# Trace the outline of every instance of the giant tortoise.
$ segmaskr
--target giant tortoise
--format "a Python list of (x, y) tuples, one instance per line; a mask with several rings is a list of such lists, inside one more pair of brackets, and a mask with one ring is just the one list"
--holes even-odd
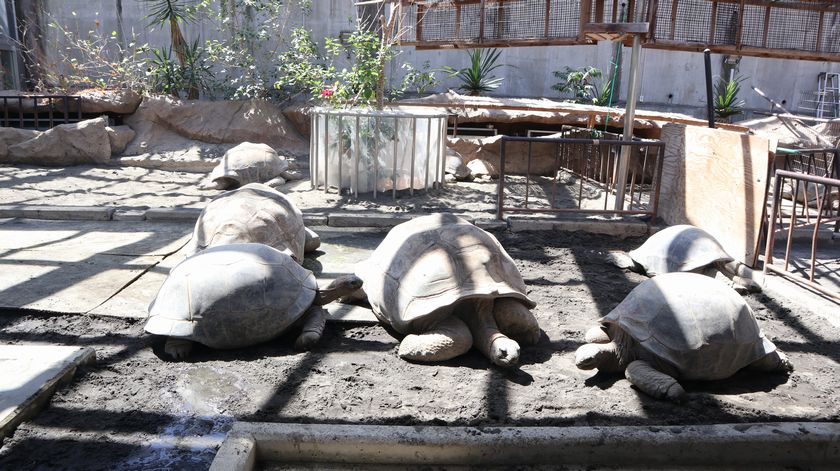
[(218, 164), (200, 185), (204, 189), (234, 189), (249, 183), (264, 183), (272, 187), (284, 184), (288, 180), (302, 179), (302, 175), (290, 169), (290, 162), (281, 156), (270, 146), (260, 143), (244, 142), (226, 151)]
[(263, 244), (248, 243), (223, 245), (209, 248), (184, 260), (172, 269), (149, 308), (149, 317), (144, 329), (149, 333), (168, 336), (164, 352), (179, 360), (189, 354), (194, 341), (212, 348), (227, 349), (249, 346), (275, 338), (293, 325), (302, 323), (302, 332), (294, 345), (300, 349), (309, 349), (321, 337), (327, 313), (321, 306), (361, 287), (361, 280), (350, 274), (338, 278), (325, 288), (318, 288), (314, 275), (295, 261), (288, 250), (283, 252)]
[(417, 218), (395, 226), (369, 258), (357, 266), (356, 273), (364, 282), (364, 290), (375, 315), (384, 323), (405, 336), (399, 347), (399, 354), (402, 358), (415, 361), (440, 361), (450, 359), (468, 351), (473, 345), (495, 364), (506, 367), (518, 364), (520, 346), (517, 341), (527, 344), (535, 344), (540, 336), (540, 328), (530, 309), (536, 305), (526, 294), (525, 284), (512, 259), (491, 234), (456, 216), (445, 214), (434, 214)]
[(734, 260), (714, 237), (704, 230), (691, 225), (674, 225), (652, 234), (643, 245), (627, 254), (616, 252), (610, 254), (611, 262), (621, 268), (652, 276), (675, 272), (697, 272), (716, 278), (740, 292), (756, 292), (761, 290), (760, 286), (750, 279), (753, 270)]
[[(618, 306), (600, 320), (600, 325), (586, 333), (588, 343), (577, 349), (575, 361), (578, 368), (586, 370), (597, 368), (602, 371), (624, 372), (627, 379), (645, 393), (658, 398), (681, 400), (686, 393), (677, 380), (717, 380), (727, 378), (744, 367), (765, 371), (792, 371), (791, 364), (762, 333), (750, 308), (737, 292), (713, 279), (696, 273), (670, 273), (647, 280), (638, 285)], [(602, 336), (594, 335), (600, 330)]]
[(212, 200), (202, 211), (195, 226), (190, 246), (187, 251), (188, 256), (212, 246), (234, 243), (262, 243), (273, 247), (281, 251), (289, 249), (296, 260), (302, 264), (304, 254), (316, 250), (320, 245), (320, 238), (314, 231), (305, 227), (302, 213), (286, 195), (266, 185), (258, 183), (251, 183), (240, 188), (222, 194)]

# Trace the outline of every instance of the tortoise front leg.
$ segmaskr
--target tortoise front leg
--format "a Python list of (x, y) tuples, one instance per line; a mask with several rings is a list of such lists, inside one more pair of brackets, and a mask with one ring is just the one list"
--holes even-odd
[(177, 360), (182, 360), (188, 357), (193, 347), (193, 342), (189, 340), (181, 338), (167, 337), (164, 347), (164, 351), (174, 359)]
[(322, 336), (328, 314), (326, 310), (320, 306), (313, 305), (304, 313), (302, 331), (295, 343), (295, 348), (299, 350), (310, 350), (318, 341)]
[(495, 300), (494, 307), (494, 318), (500, 330), (505, 334), (523, 345), (534, 345), (539, 341), (541, 333), (537, 320), (531, 311), (521, 302), (512, 298), (500, 298)]
[(468, 325), (473, 338), (474, 346), (496, 365), (507, 368), (517, 366), (519, 359), (520, 348), (517, 342), (509, 338), (500, 331), (494, 317), (494, 300), (477, 300), (464, 302), (457, 308), (458, 316)]
[(435, 324), (433, 329), (421, 334), (411, 334), (406, 336), (400, 344), (398, 353), (401, 358), (408, 360), (425, 362), (442, 361), (448, 360), (467, 352), (473, 346), (473, 338), (467, 325), (457, 317), (449, 317)]
[(776, 372), (791, 373), (794, 369), (792, 364), (783, 353), (775, 349), (774, 351), (748, 365), (747, 368), (752, 370), (768, 372)]
[(660, 399), (666, 399), (679, 402), (685, 398), (685, 391), (675, 378), (657, 370), (644, 360), (635, 360), (628, 365), (625, 371), (625, 376), (628, 381), (650, 396)]

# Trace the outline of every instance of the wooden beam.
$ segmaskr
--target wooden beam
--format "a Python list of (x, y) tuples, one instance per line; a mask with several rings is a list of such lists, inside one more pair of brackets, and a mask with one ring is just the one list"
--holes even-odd
[[(769, 29), (770, 28), (771, 10), (772, 10), (770, 6), (765, 7), (764, 28), (762, 40), (762, 47), (767, 48), (767, 41)], [(804, 31), (801, 32), (804, 33)]]
[(485, 0), (481, 0), (479, 14), (480, 14), (479, 25), (479, 34), (478, 41), (483, 43), (484, 39), (485, 31)]
[(649, 33), (648, 38), (655, 41), (656, 37), (657, 14), (658, 10), (658, 0), (652, 0), (649, 4), (649, 9), (644, 20), (650, 22), (650, 29)]
[(834, 53), (765, 48), (746, 46), (739, 48), (733, 45), (711, 45), (703, 43), (688, 43), (666, 40), (660, 40), (654, 43), (648, 42), (643, 45), (644, 48), (652, 49), (697, 52), (701, 52), (706, 48), (710, 49), (712, 53), (719, 54), (726, 54), (759, 57), (816, 61), (824, 61), (840, 63), (840, 54)]
[(736, 51), (741, 48), (743, 27), (744, 21), (745, 0), (740, 0), (738, 24), (736, 32), (736, 39), (735, 41)]
[[(584, 25), (591, 22), (592, 10), (592, 0), (581, 0), (580, 7), (580, 13), (579, 24), (578, 37), (581, 41), (585, 41)], [(547, 3), (550, 3), (550, 0), (547, 0)]]
[(822, 49), (822, 36), (824, 31), (823, 27), (824, 23), (824, 18), (825, 12), (820, 12), (819, 17), (819, 22), (816, 40), (815, 51), (819, 53)]
[(549, 37), (549, 29), (551, 10), (551, 0), (545, 0), (545, 8), (544, 31), (544, 37)]
[(717, 9), (718, 3), (713, 1), (710, 22), (710, 30), (708, 42), (710, 45), (715, 43), (716, 26), (717, 18)]
[(672, 5), (671, 15), (670, 30), (669, 39), (674, 41), (675, 37), (676, 23), (679, 0), (673, 0)]

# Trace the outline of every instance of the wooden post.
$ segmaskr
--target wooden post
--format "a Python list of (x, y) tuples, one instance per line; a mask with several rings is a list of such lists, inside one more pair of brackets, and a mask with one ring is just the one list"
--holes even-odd
[[(579, 29), (578, 34), (578, 40), (582, 42), (586, 41), (586, 37), (584, 32), (586, 24), (591, 22), (592, 6), (592, 0), (581, 0), (580, 7)], [(550, 4), (550, 0), (546, 2)]]
[(480, 3), (479, 35), (478, 42), (480, 43), (484, 41), (485, 29), (485, 0), (481, 0)]
[(742, 38), (745, 4), (745, 0), (740, 0), (739, 11), (738, 24), (736, 34), (736, 50), (740, 50), (741, 46)]
[(669, 36), (670, 40), (675, 40), (675, 33), (677, 16), (678, 4), (678, 0), (673, 0), (672, 6), (671, 17), (670, 28), (670, 32)]
[(771, 8), (769, 5), (765, 7), (764, 28), (762, 42), (762, 47), (767, 48), (767, 41), (770, 24), (771, 14)]
[(710, 30), (708, 42), (710, 45), (715, 43), (716, 26), (718, 6), (718, 2), (713, 2), (712, 5), (710, 24)]
[[(636, 107), (641, 86), (640, 81), (641, 76), (640, 63), (641, 39), (639, 34), (633, 34), (630, 71), (630, 80), (625, 108), (623, 134), (622, 141), (631, 141), (632, 139)], [(632, 150), (631, 146), (622, 146), (616, 178), (616, 196), (614, 209), (621, 211), (623, 207), (629, 164), (630, 155)]]

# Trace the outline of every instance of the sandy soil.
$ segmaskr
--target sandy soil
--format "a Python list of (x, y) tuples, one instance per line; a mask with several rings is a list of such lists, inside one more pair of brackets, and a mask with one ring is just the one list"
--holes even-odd
[(496, 233), (523, 274), (544, 334), (538, 345), (524, 349), (519, 370), (500, 371), (474, 351), (452, 361), (429, 365), (407, 363), (396, 356), (398, 340), (380, 326), (330, 326), (315, 350), (301, 354), (291, 349), (292, 335), (252, 348), (226, 352), (199, 349), (189, 363), (175, 363), (161, 359), (161, 340), (143, 334), (141, 321), (79, 316), (42, 316), (18, 311), (0, 312), (0, 342), (44, 342), (93, 346), (98, 352), (98, 363), (81, 368), (75, 380), (56, 394), (48, 408), (30, 422), (22, 424), (0, 450), (0, 469), (206, 469), (226, 431), (234, 420), (322, 423), (494, 425), (656, 425), (840, 419), (840, 329), (813, 315), (760, 294), (747, 297), (766, 335), (788, 354), (797, 369), (792, 375), (740, 373), (725, 382), (685, 384), (691, 398), (683, 405), (660, 402), (641, 395), (621, 377), (577, 370), (573, 364), (573, 352), (582, 342), (582, 331), (599, 316), (608, 313), (643, 277), (617, 269), (603, 261), (606, 250), (634, 248), (641, 240), (624, 241), (584, 233)]

